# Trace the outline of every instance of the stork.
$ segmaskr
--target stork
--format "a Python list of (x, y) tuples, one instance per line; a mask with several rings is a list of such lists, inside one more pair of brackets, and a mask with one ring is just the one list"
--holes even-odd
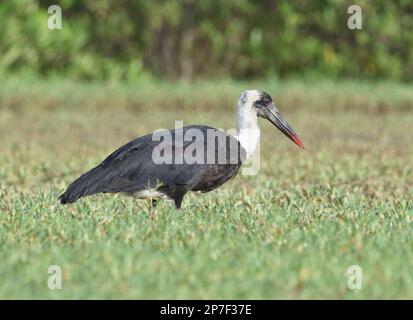
[[(253, 154), (257, 147), (260, 137), (260, 130), (258, 124), (258, 116), (267, 119), (298, 146), (304, 148), (302, 142), (280, 113), (270, 95), (261, 90), (246, 90), (241, 95), (237, 103), (238, 129), (237, 135), (231, 135), (212, 127), (201, 125), (194, 125), (176, 129), (172, 129), (146, 135), (135, 139), (122, 146), (111, 154), (97, 166), (82, 175), (68, 186), (67, 190), (59, 197), (61, 204), (73, 203), (82, 197), (102, 193), (121, 193), (133, 196), (139, 199), (149, 199), (152, 214), (159, 198), (165, 198), (173, 200), (177, 209), (181, 208), (183, 198), (187, 192), (192, 191), (209, 192), (217, 188), (235, 176), (241, 167)], [(183, 136), (192, 138), (178, 140)], [(164, 139), (159, 139), (159, 134), (163, 135)], [(169, 134), (170, 140), (166, 138)]]

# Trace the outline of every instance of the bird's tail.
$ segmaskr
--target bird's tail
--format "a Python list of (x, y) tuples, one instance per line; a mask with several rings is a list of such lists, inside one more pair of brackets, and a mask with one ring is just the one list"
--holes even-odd
[(73, 203), (82, 197), (103, 192), (103, 193), (132, 192), (136, 189), (136, 184), (128, 179), (120, 176), (116, 172), (118, 170), (111, 170), (111, 168), (105, 168), (99, 165), (81, 176), (69, 185), (68, 189), (58, 198), (62, 204)]
[(61, 195), (59, 197), (61, 204), (65, 204), (72, 203), (76, 201), (80, 198), (88, 195), (92, 195), (97, 193), (102, 192), (102, 186), (101, 181), (105, 174), (104, 170), (99, 166), (87, 172), (81, 176), (69, 185), (66, 191)]

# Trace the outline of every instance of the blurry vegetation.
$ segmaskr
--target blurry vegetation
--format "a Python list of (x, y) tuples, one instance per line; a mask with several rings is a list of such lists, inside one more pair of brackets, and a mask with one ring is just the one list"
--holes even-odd
[[(335, 78), (384, 78), (408, 81), (413, 80), (413, 3), (407, 0), (389, 1), (355, 1), (363, 10), (363, 30), (351, 30), (347, 29), (347, 9), (354, 1), (339, 0), (295, 1), (246, 1), (190, 0), (148, 1), (144, 0), (128, 1), (91, 0), (87, 1), (65, 0), (56, 1), (32, 0), (9, 0), (0, 3), (0, 74), (25, 73), (47, 76), (59, 75), (79, 79), (123, 79), (130, 80), (151, 76), (173, 78), (223, 77), (248, 78), (325, 75)], [(63, 12), (63, 30), (49, 30), (47, 26), (47, 7), (52, 4), (61, 5)]]

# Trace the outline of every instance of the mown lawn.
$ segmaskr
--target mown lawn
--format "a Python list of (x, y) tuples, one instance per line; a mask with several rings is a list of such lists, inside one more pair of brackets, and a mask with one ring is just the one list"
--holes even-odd
[[(274, 299), (337, 298), (341, 299), (380, 298), (413, 298), (413, 91), (410, 86), (391, 83), (315, 82), (279, 81), (246, 83), (228, 82), (164, 83), (112, 84), (9, 79), (2, 81), (0, 92), (0, 298), (91, 298), (221, 298)], [(261, 168), (258, 176), (239, 176), (218, 190), (208, 194), (187, 196), (180, 213), (168, 202), (161, 203), (155, 220), (148, 217), (146, 203), (119, 196), (101, 195), (83, 199), (71, 206), (61, 206), (56, 198), (73, 179), (99, 162), (114, 149), (131, 139), (157, 129), (173, 127), (175, 120), (183, 120), (185, 125), (201, 123), (227, 129), (235, 127), (235, 104), (241, 90), (257, 86), (271, 93), (286, 118), (302, 139), (307, 149), (301, 150), (262, 119)], [(47, 287), (49, 265), (59, 265), (63, 273), (63, 289), (51, 290)], [(347, 270), (352, 264), (360, 266), (363, 273), (361, 290), (349, 290)]]

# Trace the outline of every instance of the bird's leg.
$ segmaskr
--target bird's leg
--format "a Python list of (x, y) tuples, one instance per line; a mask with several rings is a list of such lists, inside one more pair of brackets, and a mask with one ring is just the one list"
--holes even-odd
[(177, 188), (174, 190), (173, 199), (175, 203), (176, 209), (180, 211), (183, 199), (188, 190), (185, 190), (187, 189), (180, 187), (182, 188)]
[(182, 202), (183, 198), (178, 198), (174, 200), (175, 204), (177, 210), (180, 211), (181, 209)]
[(155, 218), (156, 212), (157, 199), (150, 198), (152, 199), (149, 199), (150, 212), (149, 213), (150, 218)]

